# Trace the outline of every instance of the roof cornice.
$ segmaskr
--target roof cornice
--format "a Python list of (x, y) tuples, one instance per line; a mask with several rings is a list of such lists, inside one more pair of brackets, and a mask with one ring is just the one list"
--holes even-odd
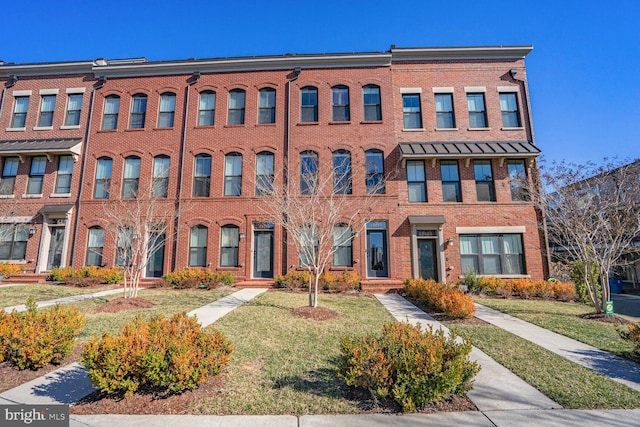
[(10, 75), (27, 76), (55, 75), (66, 74), (91, 74), (94, 61), (75, 61), (73, 62), (32, 63), (21, 64), (7, 63), (0, 62), (0, 77), (6, 77)]
[(209, 72), (228, 72), (274, 70), (280, 70), (293, 69), (297, 67), (303, 68), (335, 68), (358, 67), (380, 67), (389, 66), (391, 62), (391, 53), (354, 53), (352, 54), (337, 54), (303, 55), (290, 54), (279, 56), (248, 57), (202, 59), (193, 59), (177, 61), (165, 61), (134, 63), (115, 63), (107, 60), (105, 65), (96, 64), (93, 68), (93, 72), (97, 75), (108, 77), (143, 76), (181, 74), (189, 74), (196, 71), (204, 73)]
[(392, 47), (391, 52), (393, 61), (444, 60), (463, 60), (470, 59), (474, 60), (483, 59), (522, 59), (533, 50), (533, 45), (515, 45), (513, 46), (479, 46), (457, 47), (434, 47), (412, 48), (398, 48)]

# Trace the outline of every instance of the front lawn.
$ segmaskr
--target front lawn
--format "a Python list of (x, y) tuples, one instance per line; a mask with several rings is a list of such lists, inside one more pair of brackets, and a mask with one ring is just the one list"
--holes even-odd
[(31, 295), (37, 302), (97, 292), (109, 289), (114, 289), (117, 285), (105, 285), (97, 288), (93, 287), (83, 288), (59, 285), (47, 284), (31, 284), (23, 286), (0, 286), (0, 308), (9, 307), (24, 304)]
[(300, 293), (268, 292), (249, 302), (211, 325), (223, 332), (235, 348), (230, 365), (226, 368), (221, 388), (210, 396), (198, 402), (193, 402), (191, 412), (207, 414), (287, 414), (358, 413), (367, 408), (359, 407), (359, 400), (349, 398), (352, 392), (336, 374), (336, 360), (340, 353), (340, 341), (343, 336), (359, 336), (371, 333), (379, 334), (383, 324), (393, 321), (391, 315), (373, 297), (338, 295), (319, 295), (319, 305), (340, 313), (337, 319), (318, 321), (296, 317), (291, 313), (292, 309), (306, 305), (308, 296)]
[(633, 349), (633, 345), (629, 342), (622, 340), (611, 323), (606, 323), (580, 318), (580, 315), (594, 312), (593, 307), (579, 303), (568, 303), (544, 300), (529, 300), (474, 297), (474, 301), (478, 303), (510, 315), (552, 331), (592, 346), (612, 353), (622, 357), (629, 357)]

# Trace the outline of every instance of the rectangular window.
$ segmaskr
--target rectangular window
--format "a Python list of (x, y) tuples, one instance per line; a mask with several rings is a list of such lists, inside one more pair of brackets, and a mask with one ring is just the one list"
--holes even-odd
[(87, 248), (86, 263), (87, 266), (102, 266), (102, 261), (104, 241), (104, 229), (97, 227), (93, 227), (89, 229), (89, 231)]
[(352, 232), (351, 227), (346, 224), (339, 224), (334, 226), (333, 231), (333, 243), (335, 251), (333, 255), (333, 266), (338, 267), (350, 267), (353, 265), (352, 258)]
[(496, 201), (495, 188), (492, 173), (491, 160), (474, 160), (474, 172), (477, 196), (477, 201)]
[(209, 197), (210, 191), (211, 160), (211, 155), (198, 155), (195, 159), (194, 172), (193, 197)]
[(404, 129), (421, 129), (422, 127), (421, 111), (420, 98), (419, 94), (402, 94), (403, 109), (403, 113)]
[(0, 184), (0, 195), (13, 195), (15, 186), (15, 181), (17, 173), (19, 162), (18, 157), (5, 157), (4, 162), (2, 173), (2, 180)]
[(115, 265), (122, 267), (130, 264), (131, 262), (133, 242), (134, 237), (132, 228), (127, 227), (119, 227), (117, 233), (116, 252)]
[(38, 127), (51, 127), (53, 123), (53, 116), (55, 108), (56, 95), (43, 95), (41, 101), (40, 115), (38, 123)]
[(236, 267), (238, 264), (239, 236), (239, 227), (233, 226), (223, 226), (221, 229), (221, 252), (220, 267)]
[(81, 94), (70, 94), (68, 97), (66, 117), (65, 118), (65, 126), (79, 126), (80, 122), (80, 117), (82, 105), (83, 95)]
[(112, 169), (112, 159), (104, 157), (98, 159), (96, 170), (96, 175), (94, 191), (94, 199), (105, 199), (109, 198), (110, 183), (111, 179)]
[(208, 228), (201, 225), (191, 227), (190, 234), (189, 259), (189, 267), (206, 267), (207, 263), (207, 250)]
[(300, 251), (299, 255), (300, 259), (300, 266), (306, 267), (313, 266), (318, 259), (318, 251), (319, 247), (318, 232), (316, 225), (303, 225), (300, 236)]
[(378, 121), (382, 120), (381, 109), (380, 91), (380, 87), (375, 85), (368, 85), (363, 87), (364, 118), (365, 121)]
[(225, 196), (240, 196), (242, 189), (242, 156), (238, 153), (232, 153), (225, 156), (225, 170), (224, 193)]
[(481, 275), (517, 275), (526, 274), (523, 249), (522, 238), (522, 234), (479, 234), (475, 235), (460, 235), (460, 245), (462, 273), (465, 274), (472, 271)]
[(448, 93), (444, 93), (442, 94), (435, 94), (436, 123), (436, 127), (440, 129), (450, 129), (455, 128), (455, 122), (452, 97), (452, 94)]
[(59, 157), (59, 163), (56, 180), (55, 193), (60, 194), (69, 194), (71, 191), (71, 182), (74, 163), (73, 156), (69, 155), (64, 155)]
[(513, 159), (507, 161), (510, 184), (511, 196), (513, 201), (530, 201), (529, 193), (527, 189), (528, 185), (525, 163), (525, 161), (521, 159)]
[(511, 128), (520, 127), (520, 123), (517, 99), (516, 93), (500, 93), (499, 96), (503, 127), (507, 128)]
[(301, 122), (318, 122), (318, 101), (317, 103), (318, 93), (317, 88), (313, 87), (306, 87), (301, 89)]
[(455, 160), (441, 160), (440, 164), (442, 185), (443, 201), (448, 202), (462, 202), (460, 178), (459, 177), (458, 162)]
[(487, 121), (484, 98), (484, 93), (467, 93), (467, 100), (469, 116), (469, 128), (487, 128)]
[(174, 93), (165, 93), (161, 95), (159, 112), (158, 125), (159, 128), (172, 128), (174, 125), (175, 108), (176, 96)]
[(205, 91), (200, 94), (199, 109), (198, 126), (213, 126), (215, 119), (216, 93), (211, 91)]
[(43, 183), (44, 179), (46, 164), (46, 156), (33, 156), (32, 159), (31, 167), (29, 175), (27, 190), (27, 194), (32, 194), (37, 195), (42, 194)]
[(120, 97), (115, 95), (111, 95), (106, 97), (104, 107), (102, 129), (105, 130), (115, 130), (117, 127), (120, 101)]
[(275, 111), (276, 91), (270, 88), (266, 88), (259, 91), (259, 113), (258, 122), (261, 124), (271, 123), (275, 123)]
[(424, 161), (418, 160), (410, 160), (406, 162), (408, 193), (408, 198), (409, 202), (426, 202), (427, 200)]
[(29, 235), (29, 228), (28, 224), (0, 224), (0, 260), (25, 260), (26, 256), (26, 248)]
[(166, 198), (168, 194), (168, 187), (170, 164), (170, 157), (162, 155), (160, 156), (154, 157), (152, 190), (152, 197), (159, 198)]
[(228, 121), (228, 125), (240, 125), (245, 123), (245, 91), (237, 89), (236, 90), (232, 90), (229, 94)]
[(349, 95), (349, 90), (347, 86), (340, 85), (332, 88), (332, 120), (337, 122), (338, 121), (350, 121)]
[(28, 108), (29, 100), (29, 96), (19, 96), (15, 97), (15, 101), (14, 108), (11, 125), (12, 128), (25, 128), (26, 124), (26, 119)]
[(300, 154), (300, 184), (301, 194), (306, 195), (315, 193), (318, 185), (318, 154), (312, 151), (305, 151)]
[(130, 122), (130, 129), (140, 128), (144, 128), (145, 124), (146, 111), (147, 103), (147, 95), (138, 94), (133, 96), (131, 109)]
[(352, 194), (352, 182), (351, 159), (350, 152), (345, 150), (338, 150), (332, 153), (333, 161), (333, 188), (334, 194)]

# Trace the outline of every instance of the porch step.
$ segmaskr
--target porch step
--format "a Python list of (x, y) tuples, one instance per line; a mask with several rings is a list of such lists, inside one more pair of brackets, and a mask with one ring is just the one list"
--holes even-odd
[(275, 288), (276, 286), (274, 280), (245, 280), (234, 283), (234, 286), (238, 288)]
[(362, 292), (373, 293), (387, 293), (391, 291), (403, 289), (404, 285), (402, 280), (398, 279), (376, 279), (374, 280), (371, 279), (367, 280), (361, 280), (361, 288)]
[(3, 283), (34, 284), (43, 284), (47, 282), (48, 274), (25, 273), (16, 275), (6, 278), (1, 281)]

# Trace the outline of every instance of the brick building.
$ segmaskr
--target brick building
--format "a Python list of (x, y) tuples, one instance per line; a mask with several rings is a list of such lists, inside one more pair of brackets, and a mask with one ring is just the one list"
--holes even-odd
[(311, 161), (321, 168), (332, 168), (336, 158), (353, 160), (350, 191), (353, 197), (366, 197), (373, 164), (387, 176), (374, 218), (353, 240), (335, 270), (354, 269), (367, 283), (398, 283), (406, 277), (432, 277), (441, 281), (453, 281), (471, 268), (481, 274), (541, 278), (546, 275), (536, 211), (518, 182), (535, 176), (535, 159), (540, 153), (533, 140), (524, 59), (531, 46), (506, 47), (394, 48), (386, 52), (200, 59), (152, 62), (141, 59), (41, 64), (0, 64), (0, 81), (4, 81), (0, 111), (1, 200), (21, 208), (20, 213), (8, 215), (0, 222), (19, 225), (0, 245), (0, 258), (24, 263), (26, 271), (45, 272), (55, 265), (114, 265), (117, 261), (117, 240), (105, 234), (104, 205), (118, 198), (135, 198), (137, 191), (152, 186), (155, 198), (179, 211), (179, 219), (166, 230), (164, 244), (148, 267), (146, 277), (155, 277), (179, 267), (200, 266), (233, 273), (241, 280), (269, 279), (301, 263), (297, 253), (283, 244), (283, 231), (264, 216), (256, 180), (280, 178), (296, 182), (300, 170)]

